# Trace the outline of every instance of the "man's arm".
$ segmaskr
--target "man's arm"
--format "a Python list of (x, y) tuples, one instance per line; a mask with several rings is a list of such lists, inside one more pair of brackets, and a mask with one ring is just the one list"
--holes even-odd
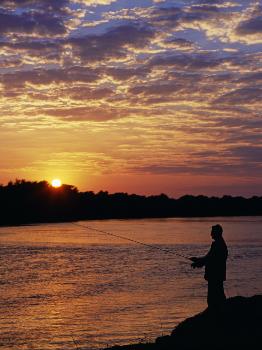
[(196, 268), (200, 268), (206, 265), (207, 262), (209, 258), (212, 253), (212, 245), (211, 248), (207, 254), (205, 256), (201, 257), (191, 257), (190, 259), (193, 263), (192, 262), (191, 267)]

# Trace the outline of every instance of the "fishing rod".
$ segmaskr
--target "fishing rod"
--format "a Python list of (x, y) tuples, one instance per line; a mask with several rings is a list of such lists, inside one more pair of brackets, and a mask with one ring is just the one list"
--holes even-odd
[(163, 248), (146, 243), (119, 235), (107, 231), (96, 229), (94, 228), (89, 226), (77, 223), (71, 222), (71, 224), (76, 226), (85, 228), (89, 230), (94, 231), (111, 236), (125, 240), (138, 244), (148, 247), (152, 249), (157, 249), (166, 253), (172, 254), (191, 261), (190, 258), (184, 255), (166, 248)]

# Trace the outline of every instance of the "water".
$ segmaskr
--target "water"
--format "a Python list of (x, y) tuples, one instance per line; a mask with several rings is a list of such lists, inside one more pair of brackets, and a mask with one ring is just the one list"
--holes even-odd
[[(192, 270), (186, 260), (169, 254), (91, 231), (68, 223), (0, 228), (0, 349), (39, 349), (43, 350), (94, 349), (121, 344), (149, 341), (163, 334), (168, 334), (181, 320), (206, 308), (206, 283), (203, 278), (203, 270)], [(239, 294), (246, 296), (261, 293), (262, 286), (261, 265), (262, 250), (261, 217), (237, 218), (116, 220), (81, 222), (97, 229), (105, 230), (189, 256), (206, 253), (210, 245), (210, 226), (219, 222), (224, 228), (224, 235), (229, 247), (230, 259), (228, 263), (228, 280), (226, 284), (226, 292), (229, 297)]]

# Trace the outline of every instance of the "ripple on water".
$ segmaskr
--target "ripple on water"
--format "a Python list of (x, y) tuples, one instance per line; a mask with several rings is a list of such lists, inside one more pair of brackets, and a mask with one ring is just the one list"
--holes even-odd
[[(183, 319), (205, 308), (206, 283), (203, 279), (203, 271), (191, 269), (187, 261), (147, 247), (102, 239), (99, 243), (94, 235), (90, 237), (82, 230), (69, 224), (57, 224), (14, 228), (0, 228), (0, 288), (1, 292), (0, 307), (0, 349), (75, 349), (89, 349), (105, 347), (109, 345), (150, 340), (162, 334), (167, 334)], [(185, 219), (145, 220), (120, 221), (112, 220), (92, 223), (95, 227), (122, 234), (134, 231), (132, 238), (182, 253), (187, 256), (205, 254), (210, 244), (208, 229), (213, 222), (210, 218), (206, 221)], [(260, 232), (261, 217), (256, 224), (255, 219), (243, 221), (215, 218), (224, 225), (226, 239), (229, 244), (228, 279), (226, 286), (227, 294), (231, 296), (236, 294), (249, 295), (261, 292), (261, 264), (262, 246)]]

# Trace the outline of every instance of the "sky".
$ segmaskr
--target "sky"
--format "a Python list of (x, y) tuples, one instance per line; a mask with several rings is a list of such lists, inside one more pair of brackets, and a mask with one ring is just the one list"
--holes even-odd
[(260, 1), (246, 0), (227, 1), (223, 0), (134, 0), (0, 0), (0, 183), (4, 184), (17, 178), (36, 181), (60, 178), (63, 183), (75, 185), (81, 190), (155, 194), (165, 193), (174, 198), (185, 194), (262, 196), (262, 120), (261, 116), (262, 86), (262, 6)]

